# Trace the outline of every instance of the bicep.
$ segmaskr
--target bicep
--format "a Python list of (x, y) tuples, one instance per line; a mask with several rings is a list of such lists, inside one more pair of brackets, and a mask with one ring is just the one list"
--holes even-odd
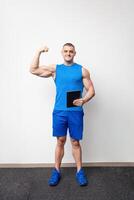
[(47, 70), (53, 73), (54, 73), (56, 69), (56, 65), (55, 64), (51, 64), (47, 66), (45, 65), (40, 66), (40, 68)]
[(89, 78), (83, 78), (83, 84), (86, 90), (93, 89), (94, 89), (93, 83), (91, 79)]
[(94, 89), (93, 83), (90, 77), (90, 74), (88, 70), (86, 69), (84, 69), (83, 76), (83, 84), (86, 90), (93, 90), (91, 91), (95, 92)]
[(53, 63), (52, 65), (46, 66), (44, 65), (40, 66), (36, 69), (32, 71), (32, 74), (42, 77), (47, 77), (45, 78), (50, 77), (51, 77), (55, 71), (55, 66)]
[(42, 77), (47, 77), (45, 78), (50, 77), (52, 76), (52, 72), (51, 71), (41, 67), (38, 68), (32, 72), (32, 74)]

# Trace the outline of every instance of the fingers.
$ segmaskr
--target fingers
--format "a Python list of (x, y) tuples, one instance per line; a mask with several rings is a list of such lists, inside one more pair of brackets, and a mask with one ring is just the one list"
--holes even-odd
[(73, 101), (73, 104), (77, 106), (81, 106), (83, 104), (83, 100), (81, 99), (77, 99)]
[(49, 49), (46, 45), (44, 48), (44, 52), (48, 52), (49, 50)]
[(47, 46), (43, 46), (39, 48), (39, 52), (48, 52), (49, 50), (49, 48)]

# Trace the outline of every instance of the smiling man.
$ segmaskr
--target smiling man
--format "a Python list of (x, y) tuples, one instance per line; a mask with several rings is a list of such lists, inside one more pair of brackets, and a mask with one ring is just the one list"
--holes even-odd
[[(70, 139), (72, 146), (72, 154), (76, 163), (77, 170), (76, 173), (76, 179), (80, 186), (84, 186), (88, 184), (88, 181), (83, 168), (82, 167), (82, 151), (80, 141), (83, 137), (83, 115), (84, 117), (83, 105), (89, 101), (95, 94), (94, 87), (90, 77), (90, 72), (85, 68), (81, 65), (73, 61), (76, 54), (75, 47), (72, 43), (67, 43), (63, 45), (61, 52), (64, 60), (63, 64), (52, 64), (47, 66), (45, 65), (39, 66), (39, 60), (41, 53), (49, 51), (48, 47), (42, 47), (38, 49), (31, 64), (30, 68), (30, 72), (35, 75), (42, 77), (52, 77), (55, 83), (56, 87), (56, 95), (55, 102), (52, 115), (53, 115), (53, 136), (57, 138), (57, 143), (55, 151), (55, 165), (48, 183), (50, 186), (54, 186), (58, 184), (61, 178), (61, 170), (60, 170), (62, 159), (64, 155), (64, 146), (66, 141), (67, 133), (68, 128), (69, 130)], [(83, 88), (87, 89), (84, 97), (82, 96)]]

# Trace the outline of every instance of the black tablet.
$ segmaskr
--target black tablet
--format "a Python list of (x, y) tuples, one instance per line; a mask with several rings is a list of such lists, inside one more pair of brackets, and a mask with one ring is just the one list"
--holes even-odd
[(70, 91), (68, 92), (67, 93), (67, 107), (75, 107), (77, 106), (73, 104), (73, 102), (76, 98), (77, 99), (81, 98), (81, 91)]

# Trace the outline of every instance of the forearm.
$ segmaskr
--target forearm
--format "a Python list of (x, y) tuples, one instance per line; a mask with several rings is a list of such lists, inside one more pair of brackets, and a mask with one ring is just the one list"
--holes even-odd
[(88, 102), (90, 100), (95, 96), (95, 92), (93, 91), (88, 90), (85, 95), (82, 99), (84, 100), (84, 103)]
[(39, 66), (39, 61), (41, 53), (42, 52), (38, 51), (35, 53), (35, 55), (30, 66), (30, 71), (36, 70)]

